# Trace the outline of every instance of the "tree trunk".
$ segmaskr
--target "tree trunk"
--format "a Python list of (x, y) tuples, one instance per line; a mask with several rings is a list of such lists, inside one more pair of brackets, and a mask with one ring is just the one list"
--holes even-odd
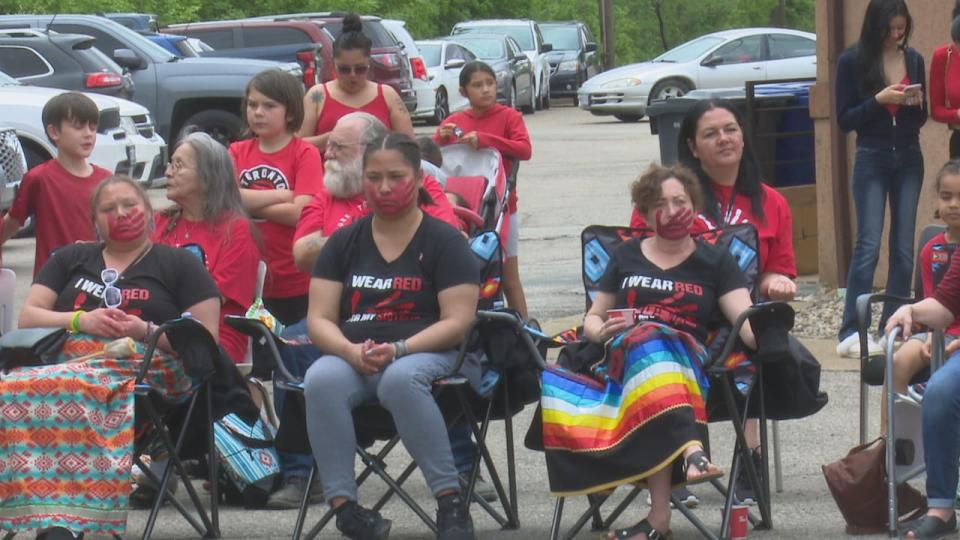
[(657, 18), (660, 37), (664, 53), (669, 49), (668, 43), (665, 34), (665, 28), (661, 8), (663, 0), (652, 0), (652, 4)]

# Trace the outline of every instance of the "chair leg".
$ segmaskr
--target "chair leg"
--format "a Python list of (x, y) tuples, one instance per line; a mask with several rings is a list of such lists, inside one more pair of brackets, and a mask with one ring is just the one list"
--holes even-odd
[(775, 488), (777, 493), (781, 493), (784, 491), (783, 482), (781, 450), (779, 426), (778, 421), (772, 421), (772, 444), (774, 461), (775, 479)]
[(302, 498), (295, 525), (292, 540), (299, 540), (302, 532), (308, 509), (310, 493), (309, 485), (311, 487), (317, 472), (317, 467), (315, 463), (313, 463), (308, 474), (307, 483), (308, 489), (305, 490)]
[(511, 510), (509, 514), (513, 519), (509, 526), (504, 528), (515, 529), (520, 528), (519, 517), (518, 492), (517, 484), (513, 428), (509, 390), (507, 385), (502, 385), (504, 412), (504, 425), (506, 440), (506, 445), (508, 476), (508, 484), (510, 499), (510, 506)]
[[(407, 505), (430, 529), (435, 534), (439, 532), (436, 523), (408, 493), (401, 488), (400, 484), (396, 481), (380, 467), (376, 467), (374, 471), (389, 487), (390, 490), (404, 501)], [(404, 480), (415, 470), (416, 466), (415, 462), (410, 465), (402, 476)], [(358, 448), (357, 452), (363, 456), (365, 462), (372, 459), (364, 449)]]
[[(643, 492), (643, 488), (635, 485), (630, 492), (613, 510), (602, 523), (602, 529), (593, 529), (596, 530), (608, 530), (619, 517), (638, 496)], [(599, 516), (599, 508), (595, 515)]]
[(559, 536), (559, 531), (561, 523), (565, 497), (557, 497), (554, 510), (549, 536), (549, 540), (558, 540)]
[(476, 416), (470, 407), (463, 389), (457, 388), (456, 393), (464, 416), (472, 431), (478, 447), (478, 454), (474, 459), (473, 473), (471, 479), (473, 481), (479, 469), (479, 461), (482, 459), (490, 477), (490, 481), (494, 486), (504, 511), (508, 516), (502, 517), (490, 507), (484, 506), (485, 510), (505, 529), (516, 529), (519, 522), (512, 504), (508, 499), (497, 470), (490, 455), (486, 443), (486, 438), (492, 415), (492, 402), (488, 403), (482, 422), (478, 422)]
[(869, 419), (868, 409), (869, 401), (868, 397), (869, 387), (861, 381), (860, 386), (860, 398), (859, 402), (860, 408), (860, 430), (859, 428), (860, 445), (866, 444), (867, 440), (868, 425)]
[(714, 533), (698, 518), (694, 512), (686, 507), (677, 497), (671, 495), (671, 500), (675, 508), (708, 540), (719, 540), (728, 538), (726, 534), (725, 528), (721, 529), (721, 536), (719, 537)]
[[(208, 430), (208, 464), (210, 488), (210, 509), (211, 527), (208, 531), (206, 538), (220, 538), (221, 534), (219, 526), (219, 463), (216, 450), (213, 426), (214, 422), (213, 414), (212, 391), (211, 385), (208, 381), (204, 389), (206, 396), (207, 424)], [(203, 510), (198, 507), (198, 511)]]

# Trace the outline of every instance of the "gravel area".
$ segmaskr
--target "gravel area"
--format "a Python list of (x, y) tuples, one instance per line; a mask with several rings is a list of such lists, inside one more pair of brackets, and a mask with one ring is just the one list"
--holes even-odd
[[(795, 324), (792, 332), (797, 336), (821, 339), (836, 339), (837, 333), (841, 323), (844, 305), (844, 299), (843, 292), (833, 288), (816, 287), (812, 290), (804, 291), (802, 287), (796, 301), (792, 303), (796, 313)], [(881, 310), (881, 304), (874, 305), (873, 314), (874, 321), (878, 320)]]

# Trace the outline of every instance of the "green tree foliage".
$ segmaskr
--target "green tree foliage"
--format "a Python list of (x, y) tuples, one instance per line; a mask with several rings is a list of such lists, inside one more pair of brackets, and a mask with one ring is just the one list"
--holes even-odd
[[(586, 22), (600, 40), (599, 0), (471, 0), (462, 2), (449, 0), (242, 0), (0, 0), (0, 12), (83, 13), (119, 11), (148, 12), (157, 14), (162, 24), (208, 20), (218, 20), (270, 14), (312, 11), (358, 11), (407, 21), (407, 27), (416, 38), (427, 38), (448, 34), (455, 23), (464, 20), (486, 18), (532, 18), (538, 20), (580, 20)], [(672, 47), (705, 33), (724, 29), (774, 24), (778, 0), (613, 0), (616, 61), (621, 64), (649, 59), (664, 51), (663, 42)], [(785, 0), (785, 27), (812, 31), (814, 24), (814, 0)], [(662, 39), (656, 8), (657, 3), (663, 20)]]

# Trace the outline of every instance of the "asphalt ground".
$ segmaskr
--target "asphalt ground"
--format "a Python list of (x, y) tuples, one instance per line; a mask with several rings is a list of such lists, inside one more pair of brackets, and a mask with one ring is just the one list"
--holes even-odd
[[(646, 122), (626, 124), (565, 106), (524, 116), (534, 144), (533, 159), (522, 165), (519, 173), (520, 241), (520, 268), (531, 313), (553, 331), (575, 324), (584, 307), (580, 274), (579, 233), (586, 224), (627, 224), (630, 208), (628, 185), (651, 161), (659, 161), (659, 143)], [(773, 531), (750, 531), (750, 537), (778, 539), (843, 538), (843, 521), (823, 481), (820, 465), (841, 458), (858, 439), (858, 382), (854, 363), (837, 361), (828, 341), (813, 344), (824, 366), (822, 386), (830, 395), (830, 404), (814, 417), (780, 424), (784, 490), (773, 497)], [(539, 539), (548, 537), (555, 499), (550, 496), (542, 454), (524, 449), (521, 442), (533, 412), (529, 407), (515, 418), (521, 529), (504, 532), (475, 505), (472, 512), (480, 539)], [(222, 507), (220, 523), (223, 538), (250, 539), (290, 538), (297, 511), (272, 511)], [(31, 238), (9, 241), (3, 248), (3, 263), (17, 272), (16, 310), (21, 305), (31, 279), (34, 246)], [(419, 519), (395, 498), (382, 512), (394, 522), (392, 538), (417, 539), (432, 537)], [(158, 539), (197, 538), (197, 534), (168, 506), (163, 510), (153, 536)], [(695, 488), (702, 501), (695, 513), (712, 528), (719, 528), (722, 498), (706, 485)], [(728, 470), (733, 437), (730, 424), (715, 424), (710, 427), (714, 460)], [(505, 441), (502, 421), (493, 424), (488, 439), (493, 458), (502, 470), (505, 463)], [(406, 485), (431, 515), (436, 511), (419, 473), (415, 473)], [(699, 539), (697, 531), (675, 511), (672, 526), (675, 539)], [(586, 508), (585, 497), (568, 500), (563, 523), (567, 527)], [(130, 511), (128, 537), (139, 537), (146, 521), (146, 511)], [(384, 489), (375, 477), (360, 489), (362, 503), (372, 503)], [(642, 495), (617, 525), (627, 526), (643, 517), (646, 511)], [(388, 461), (388, 470), (396, 474), (407, 462), (406, 452), (399, 446)], [(163, 190), (151, 190), (151, 198), (159, 208), (166, 204)], [(872, 421), (875, 426), (880, 393), (872, 391)], [(307, 526), (321, 514), (322, 506), (312, 506)], [(336, 538), (340, 536), (331, 525), (319, 537)], [(576, 538), (598, 538), (601, 533), (586, 531)], [(417, 132), (430, 133), (433, 129), (418, 125)], [(177, 496), (184, 501), (183, 488)], [(625, 492), (617, 491), (614, 501)]]

